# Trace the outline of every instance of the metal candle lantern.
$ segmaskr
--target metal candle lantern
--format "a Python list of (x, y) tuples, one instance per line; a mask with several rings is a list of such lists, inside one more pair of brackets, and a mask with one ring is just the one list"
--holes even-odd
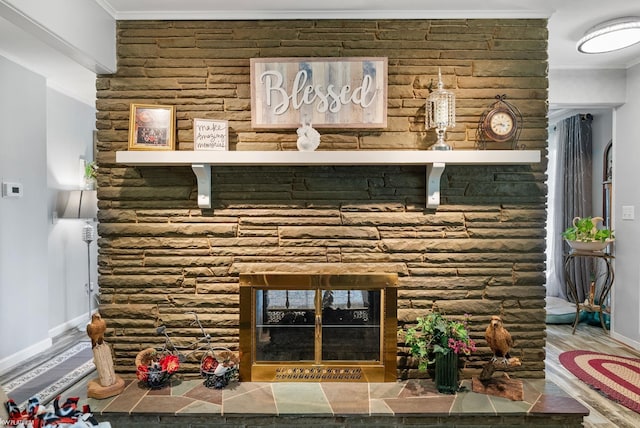
[(436, 128), (437, 139), (436, 143), (432, 146), (432, 150), (452, 150), (451, 146), (445, 142), (445, 135), (446, 129), (455, 126), (455, 95), (450, 91), (444, 89), (440, 69), (438, 70), (438, 84), (437, 89), (430, 93), (427, 99), (425, 123), (427, 129)]

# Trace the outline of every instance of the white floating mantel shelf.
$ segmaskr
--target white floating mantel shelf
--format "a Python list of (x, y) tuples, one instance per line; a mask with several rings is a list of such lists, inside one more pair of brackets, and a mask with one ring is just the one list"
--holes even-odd
[(464, 165), (531, 164), (541, 162), (540, 150), (469, 150), (437, 151), (421, 150), (375, 151), (354, 150), (350, 151), (317, 151), (311, 152), (293, 151), (116, 151), (116, 163), (134, 166), (171, 166), (190, 165), (197, 177), (198, 189), (198, 205), (202, 208), (211, 208), (211, 166), (275, 166), (298, 165), (425, 165), (427, 169), (427, 208), (437, 208), (440, 200), (440, 178), (446, 165)]

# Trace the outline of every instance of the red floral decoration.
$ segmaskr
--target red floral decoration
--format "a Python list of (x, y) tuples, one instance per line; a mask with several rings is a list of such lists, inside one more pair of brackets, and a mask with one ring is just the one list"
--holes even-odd
[(178, 371), (180, 365), (178, 355), (168, 354), (163, 355), (158, 359), (159, 354), (154, 351), (150, 355), (151, 358), (145, 361), (144, 363), (137, 366), (136, 376), (138, 380), (147, 383), (148, 386), (155, 388), (165, 385), (173, 374)]
[(176, 372), (179, 368), (179, 360), (178, 356), (172, 354), (168, 354), (159, 360), (162, 370), (167, 372), (168, 374), (172, 374)]
[(201, 366), (201, 370), (206, 373), (210, 373), (214, 372), (219, 363), (218, 363), (217, 359), (210, 355), (206, 355), (203, 359)]
[(141, 365), (137, 367), (137, 371), (136, 374), (137, 378), (141, 381), (146, 381), (148, 378), (148, 367), (146, 366)]

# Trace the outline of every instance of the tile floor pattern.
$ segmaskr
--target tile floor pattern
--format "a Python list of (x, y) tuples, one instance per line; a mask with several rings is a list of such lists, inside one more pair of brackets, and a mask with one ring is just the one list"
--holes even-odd
[(160, 389), (149, 389), (135, 380), (129, 380), (123, 393), (118, 396), (102, 400), (88, 399), (92, 411), (107, 420), (110, 414), (149, 415), (244, 415), (281, 416), (286, 415), (341, 416), (365, 415), (372, 416), (400, 416), (421, 415), (440, 416), (466, 414), (494, 416), (500, 414), (523, 415), (588, 415), (588, 409), (547, 380), (524, 380), (524, 401), (513, 401), (503, 398), (471, 392), (470, 380), (463, 381), (462, 385), (466, 390), (453, 395), (439, 394), (431, 380), (412, 380), (390, 383), (268, 383), (246, 382), (233, 383), (221, 390), (205, 388), (201, 379), (173, 380), (170, 385)]

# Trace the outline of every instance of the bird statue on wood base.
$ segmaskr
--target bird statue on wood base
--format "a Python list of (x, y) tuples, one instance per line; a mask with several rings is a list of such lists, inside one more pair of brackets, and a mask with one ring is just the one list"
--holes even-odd
[(485, 338), (494, 355), (491, 361), (496, 362), (500, 357), (505, 365), (508, 365), (510, 357), (509, 352), (514, 343), (511, 335), (504, 326), (502, 320), (499, 316), (492, 316), (490, 323), (486, 329), (485, 334)]
[(103, 343), (104, 341), (104, 334), (106, 330), (106, 322), (102, 319), (100, 314), (96, 312), (92, 316), (91, 322), (87, 326), (86, 330), (88, 335), (91, 339), (92, 344), (92, 348)]

